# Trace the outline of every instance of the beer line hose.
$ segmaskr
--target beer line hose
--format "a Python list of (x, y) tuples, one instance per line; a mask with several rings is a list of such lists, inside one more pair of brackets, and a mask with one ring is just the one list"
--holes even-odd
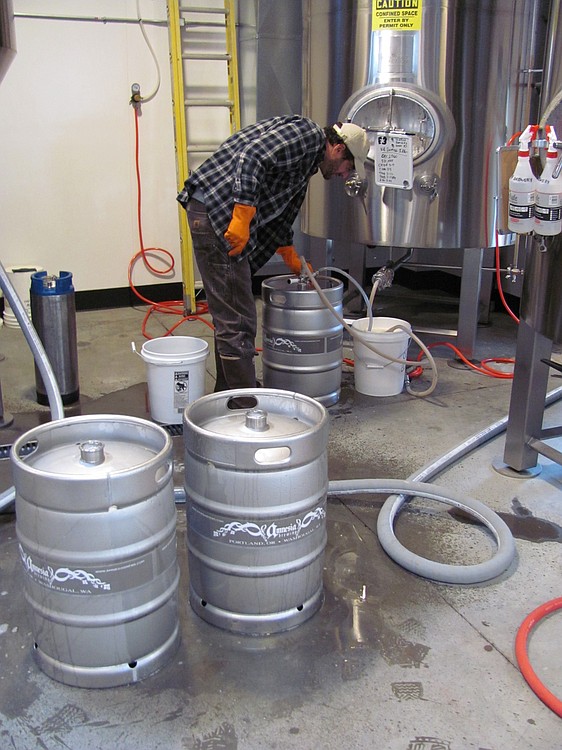
[[(363, 332), (353, 328), (338, 312), (327, 298), (317, 281), (314, 274), (309, 269), (304, 256), (300, 256), (303, 279), (307, 277), (317, 292), (323, 303), (354, 339), (356, 339), (376, 354), (390, 362), (394, 362), (399, 364), (419, 366), (427, 361), (431, 367), (432, 375), (430, 386), (422, 391), (415, 391), (406, 383), (406, 390), (409, 394), (420, 398), (429, 396), (436, 388), (438, 381), (438, 374), (436, 364), (428, 348), (410, 329), (400, 325), (393, 326), (388, 332), (401, 329), (407, 333), (418, 345), (425, 355), (425, 361), (396, 358), (377, 349), (369, 338)], [(320, 270), (333, 270), (341, 273), (340, 269), (329, 267)], [(367, 308), (370, 309), (370, 303)]]

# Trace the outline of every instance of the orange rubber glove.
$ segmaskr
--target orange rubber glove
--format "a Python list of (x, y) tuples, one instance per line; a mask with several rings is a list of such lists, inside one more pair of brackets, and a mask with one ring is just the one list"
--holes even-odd
[[(300, 259), (293, 245), (278, 248), (276, 253), (280, 255), (287, 266), (295, 275), (300, 275), (302, 270)], [(314, 272), (310, 263), (306, 263), (311, 273)]]
[(250, 224), (256, 212), (256, 207), (235, 203), (231, 220), (228, 228), (224, 236), (232, 249), (228, 252), (228, 256), (236, 256), (240, 254), (248, 242), (250, 235)]

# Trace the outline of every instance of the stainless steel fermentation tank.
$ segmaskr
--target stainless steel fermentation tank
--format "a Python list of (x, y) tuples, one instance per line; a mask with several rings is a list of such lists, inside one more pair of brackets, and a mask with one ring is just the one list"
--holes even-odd
[[(315, 178), (311, 182), (303, 213), (303, 231), (313, 236), (369, 245), (423, 248), (483, 248), (495, 245), (494, 227), (497, 186), (497, 148), (536, 117), (546, 24), (550, 3), (531, 0), (470, 0), (358, 0), (344, 3), (333, 0), (304, 0), (303, 75), (303, 113), (323, 125), (339, 120), (353, 122), (367, 129), (371, 143), (368, 189), (363, 200), (346, 195), (341, 185)], [(380, 137), (403, 136), (412, 156), (412, 174), (404, 173), (404, 158), (394, 155), (394, 170), (387, 174), (373, 168), (390, 153)]]

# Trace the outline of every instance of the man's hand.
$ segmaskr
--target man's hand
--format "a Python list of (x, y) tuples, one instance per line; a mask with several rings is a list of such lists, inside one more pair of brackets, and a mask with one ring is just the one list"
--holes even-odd
[[(293, 245), (278, 248), (277, 252), (283, 259), (288, 268), (296, 275), (300, 275), (302, 271), (301, 261)], [(314, 272), (310, 263), (306, 263), (311, 273)]]
[(256, 207), (235, 203), (231, 220), (228, 228), (224, 236), (232, 249), (228, 252), (228, 256), (237, 256), (242, 252), (248, 241), (250, 236), (250, 224), (256, 212)]

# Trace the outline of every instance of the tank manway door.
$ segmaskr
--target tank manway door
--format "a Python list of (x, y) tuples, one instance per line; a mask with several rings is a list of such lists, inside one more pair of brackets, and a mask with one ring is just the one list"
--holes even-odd
[[(372, 147), (369, 155), (375, 165), (375, 185), (407, 190), (412, 188), (418, 166), (426, 163), (446, 146), (455, 130), (451, 113), (441, 100), (430, 91), (423, 91), (413, 84), (403, 84), (392, 86), (367, 86), (354, 93), (340, 110), (340, 119), (351, 121), (367, 130)], [(433, 192), (436, 196), (437, 185), (428, 184), (425, 191), (420, 183), (422, 191)]]

